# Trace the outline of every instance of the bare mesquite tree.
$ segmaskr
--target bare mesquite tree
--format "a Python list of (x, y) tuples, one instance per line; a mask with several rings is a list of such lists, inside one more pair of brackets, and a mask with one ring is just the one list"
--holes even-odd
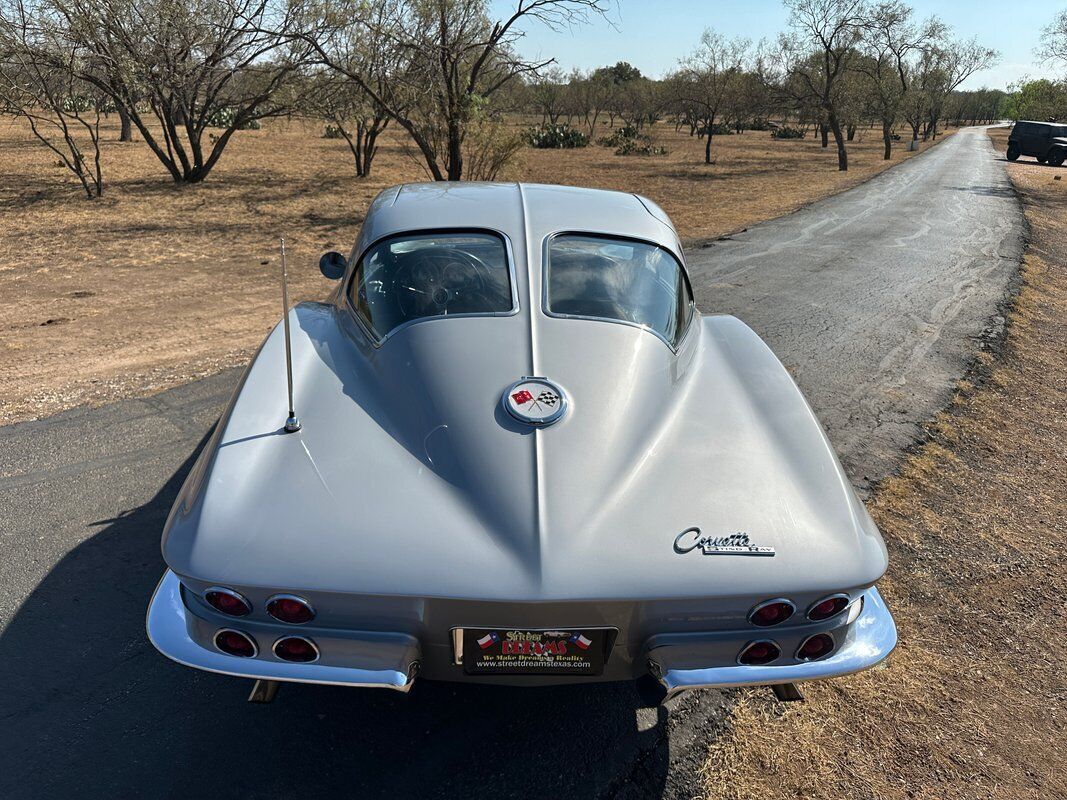
[[(35, 0), (42, 21), (53, 27), (53, 38), (75, 45), (84, 63), (77, 76), (111, 96), (176, 182), (197, 183), (208, 176), (236, 131), (255, 125), (258, 120), (288, 112), (290, 104), (286, 94), (311, 49), (290, 36), (292, 17), (282, 0)], [(222, 131), (208, 136), (210, 128)]]
[(945, 101), (965, 81), (975, 73), (996, 63), (1000, 54), (995, 50), (984, 46), (975, 38), (968, 40), (956, 40), (944, 35), (934, 46), (941, 73), (941, 79), (931, 98), (931, 106), (928, 116), (929, 134), (935, 137), (943, 113)]
[[(399, 67), (398, 50), (382, 35), (370, 35), (380, 29), (374, 24), (367, 35), (349, 43), (344, 52), (346, 70), (362, 77), (375, 91), (370, 93), (343, 74), (329, 67), (321, 68), (313, 73), (306, 89), (301, 90), (297, 105), (298, 110), (328, 122), (346, 142), (352, 154), (358, 177), (368, 177), (378, 146), (378, 138), (392, 120), (389, 110), (374, 97), (390, 96), (390, 83)], [(407, 111), (404, 98), (396, 96), (394, 100), (399, 111)], [(376, 9), (379, 17), (385, 14), (385, 6)]]
[(1045, 61), (1061, 65), (1067, 65), (1067, 8), (1058, 14), (1042, 31), (1040, 43), (1035, 53)]
[(893, 129), (899, 119), (903, 100), (908, 91), (912, 75), (911, 63), (913, 56), (921, 52), (941, 34), (941, 24), (934, 19), (920, 25), (913, 21), (913, 9), (898, 0), (889, 0), (873, 6), (863, 30), (863, 52), (856, 62), (856, 69), (868, 78), (872, 98), (882, 129), (885, 161), (891, 159)]
[[(434, 180), (461, 180), (465, 175), (466, 139), (473, 129), (500, 131), (499, 126), (486, 125), (492, 120), (485, 102), (501, 88), (518, 77), (546, 69), (553, 61), (523, 59), (513, 47), (522, 36), (522, 24), (534, 22), (556, 28), (580, 22), (590, 13), (603, 13), (603, 0), (515, 0), (508, 15), (494, 21), (489, 14), (486, 0), (308, 0), (299, 5), (306, 24), (299, 38), (314, 48), (319, 61), (350, 79), (407, 131)], [(386, 87), (377, 87), (360, 70), (351, 68), (350, 49), (368, 34), (388, 44), (396, 65)]]
[(337, 136), (344, 139), (352, 155), (357, 176), (361, 178), (369, 176), (374, 158), (378, 149), (378, 139), (388, 126), (390, 118), (385, 110), (351, 82), (331, 72), (313, 76), (303, 90), (297, 104), (298, 111), (324, 121)]
[(572, 74), (569, 85), (571, 101), (575, 115), (581, 120), (590, 136), (594, 134), (599, 119), (610, 103), (615, 86), (608, 76), (600, 70), (584, 75), (576, 73)]
[(726, 109), (731, 107), (743, 88), (745, 60), (750, 50), (750, 43), (747, 39), (737, 38), (728, 39), (707, 28), (703, 33), (699, 44), (693, 53), (684, 59), (672, 82), (678, 101), (689, 117), (705, 134), (704, 164), (712, 164), (712, 142), (715, 125), (722, 120), (722, 115)]
[(857, 51), (868, 9), (862, 0), (787, 0), (786, 4), (791, 12), (790, 21), (791, 35), (782, 38), (782, 56), (788, 72), (804, 90), (810, 93), (823, 113), (825, 123), (833, 134), (837, 148), (839, 171), (848, 170), (848, 159), (844, 133), (841, 125), (839, 104), (842, 79)]
[[(76, 78), (78, 54), (65, 43), (52, 41), (22, 0), (3, 0), (0, 4), (0, 113), (22, 118), (27, 122), (34, 137), (56, 155), (63, 166), (76, 177), (89, 199), (100, 197), (104, 188), (100, 152), (100, 123), (102, 98), (88, 85)], [(55, 58), (38, 58), (39, 53), (46, 47)]]

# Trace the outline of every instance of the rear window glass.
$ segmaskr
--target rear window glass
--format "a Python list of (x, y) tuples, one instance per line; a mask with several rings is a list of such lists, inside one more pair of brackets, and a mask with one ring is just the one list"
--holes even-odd
[(561, 235), (551, 239), (546, 280), (546, 310), (553, 315), (612, 320), (648, 327), (672, 345), (678, 344), (692, 313), (692, 295), (682, 267), (673, 255), (666, 250), (650, 243), (596, 236)]
[(513, 310), (513, 293), (505, 245), (501, 238), (493, 234), (456, 232), (397, 236), (378, 243), (365, 253), (356, 268), (349, 289), (349, 298), (357, 312), (379, 339), (406, 322), (426, 318), (459, 315), (508, 313)]

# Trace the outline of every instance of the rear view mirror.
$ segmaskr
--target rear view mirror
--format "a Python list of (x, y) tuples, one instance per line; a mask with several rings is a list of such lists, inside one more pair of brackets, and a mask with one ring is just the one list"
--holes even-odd
[(320, 259), (319, 264), (320, 270), (325, 277), (331, 280), (337, 280), (344, 276), (347, 266), (347, 259), (341, 253), (334, 251), (330, 251), (323, 254)]

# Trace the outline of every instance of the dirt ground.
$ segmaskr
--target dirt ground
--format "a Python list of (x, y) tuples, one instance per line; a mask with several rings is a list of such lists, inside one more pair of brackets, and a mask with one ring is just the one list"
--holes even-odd
[[(805, 687), (806, 704), (777, 704), (768, 690), (746, 690), (725, 734), (708, 754), (705, 791), (708, 798), (1005, 798), (1067, 798), (1067, 685), (1064, 681), (1067, 569), (1062, 558), (1067, 528), (1067, 173), (1026, 159), (1007, 167), (1022, 198), (1033, 235), (1023, 265), (1021, 289), (1008, 314), (1006, 340), (980, 352), (972, 376), (961, 382), (952, 406), (928, 426), (929, 439), (915, 450), (899, 475), (881, 485), (869, 505), (890, 549), (890, 571), (881, 586), (899, 627), (900, 646), (884, 665), (860, 675)], [(992, 133), (998, 151), (1005, 150), (1006, 130)]]
[[(53, 155), (35, 142), (22, 124), (3, 118), (0, 131), (0, 417), (5, 423), (45, 416), (70, 407), (155, 392), (244, 362), (281, 314), (278, 286), (278, 236), (287, 237), (294, 300), (323, 298), (329, 287), (315, 266), (323, 249), (349, 250), (370, 200), (384, 186), (423, 178), (422, 169), (394, 130), (387, 132), (371, 178), (357, 180), (344, 141), (321, 139), (321, 126), (303, 121), (280, 121), (237, 135), (205, 184), (176, 188), (143, 142), (119, 144), (116, 124), (107, 125), (104, 151), (105, 197), (87, 202)], [(714, 165), (704, 166), (701, 142), (660, 123), (658, 138), (671, 152), (663, 158), (619, 157), (603, 146), (566, 151), (526, 149), (507, 179), (584, 185), (641, 192), (663, 205), (688, 241), (714, 237), (793, 210), (826, 195), (849, 187), (912, 155), (899, 146), (891, 162), (882, 162), (879, 132), (864, 129), (850, 146), (850, 172), (838, 173), (834, 148), (823, 150), (815, 139), (775, 141), (765, 131), (716, 138)]]

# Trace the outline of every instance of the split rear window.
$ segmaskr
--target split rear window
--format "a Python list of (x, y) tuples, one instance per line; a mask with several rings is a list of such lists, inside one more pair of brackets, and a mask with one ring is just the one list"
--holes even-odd
[(622, 322), (651, 330), (673, 347), (681, 338), (693, 313), (692, 292), (682, 267), (670, 252), (651, 243), (600, 236), (567, 234), (554, 237), (550, 242), (546, 279), (546, 310), (550, 315)]
[(505, 244), (500, 236), (483, 232), (443, 232), (422, 234), (406, 234), (385, 239), (368, 249), (357, 266), (348, 290), (349, 300), (362, 320), (379, 340), (407, 322), (434, 317), (506, 314), (514, 309), (513, 289)]

